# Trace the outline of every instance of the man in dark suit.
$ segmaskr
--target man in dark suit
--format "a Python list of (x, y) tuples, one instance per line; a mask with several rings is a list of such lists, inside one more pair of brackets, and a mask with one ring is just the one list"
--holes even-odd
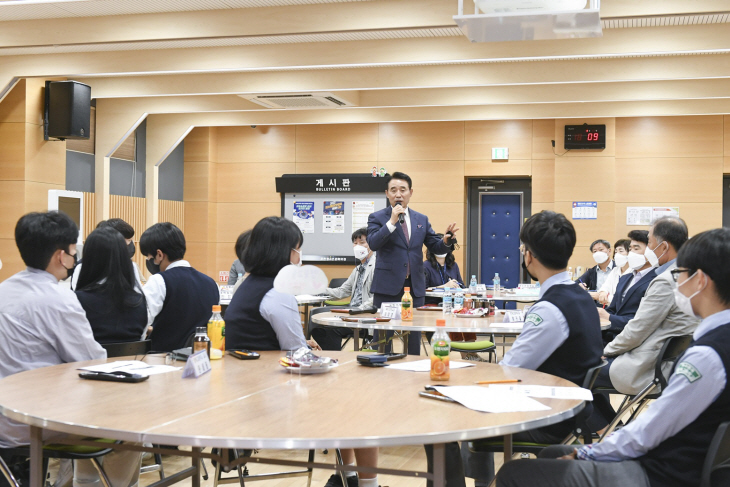
[[(388, 188), (385, 192), (391, 206), (371, 214), (368, 219), (368, 232), (367, 241), (371, 250), (377, 252), (378, 257), (371, 287), (374, 307), (378, 307), (384, 302), (397, 302), (401, 300), (405, 287), (409, 287), (415, 307), (424, 305), (426, 287), (423, 265), (423, 244), (434, 254), (445, 254), (453, 249), (452, 237), (458, 230), (455, 222), (449, 225), (442, 240), (432, 229), (427, 216), (410, 209), (408, 204), (413, 193), (411, 177), (403, 173), (395, 172), (387, 180)], [(420, 355), (420, 339), (409, 340), (408, 354)], [(403, 214), (402, 222), (398, 219)]]
[(597, 265), (589, 268), (578, 278), (578, 282), (584, 289), (592, 291), (598, 291), (601, 287), (614, 266), (614, 262), (610, 257), (610, 251), (611, 247), (609, 242), (604, 239), (598, 239), (591, 244), (590, 250)]
[(648, 286), (656, 276), (655, 266), (643, 255), (648, 245), (648, 230), (634, 230), (628, 233), (628, 238), (631, 239), (629, 255), (629, 266), (634, 270), (620, 278), (612, 301), (608, 308), (598, 310), (601, 319), (609, 319), (611, 327), (603, 332), (604, 340), (604, 345), (612, 341), (615, 336), (622, 332), (625, 326), (635, 315)]

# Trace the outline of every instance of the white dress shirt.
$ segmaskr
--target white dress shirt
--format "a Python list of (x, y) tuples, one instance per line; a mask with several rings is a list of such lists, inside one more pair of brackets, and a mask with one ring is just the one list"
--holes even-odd
[(633, 271), (633, 276), (628, 284), (623, 291), (623, 295), (625, 296), (627, 292), (633, 285), (637, 283), (646, 275), (655, 268), (652, 266), (648, 268), (641, 271)]
[[(408, 229), (408, 234), (409, 240), (410, 242), (411, 229), (411, 225), (409, 208), (407, 207), (406, 206), (404, 216), (404, 220)], [(389, 220), (386, 224), (387, 227), (391, 233), (395, 231), (396, 227), (396, 226), (392, 224), (391, 224)], [(400, 225), (400, 223), (397, 224)]]

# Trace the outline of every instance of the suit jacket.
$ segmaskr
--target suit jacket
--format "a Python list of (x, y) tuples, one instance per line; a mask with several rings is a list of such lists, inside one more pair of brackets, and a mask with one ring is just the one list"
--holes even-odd
[(622, 296), (625, 288), (633, 277), (633, 272), (620, 277), (612, 302), (606, 310), (611, 316), (609, 318), (611, 325), (608, 331), (616, 334), (620, 333), (629, 321), (633, 319), (639, 307), (646, 290), (649, 285), (656, 276), (656, 269), (652, 269), (628, 290), (625, 296)]
[(605, 356), (617, 356), (609, 369), (610, 379), (615, 389), (626, 394), (636, 394), (653, 379), (656, 360), (666, 340), (672, 337), (692, 334), (698, 325), (700, 320), (684, 313), (676, 306), (673, 291), (677, 285), (669, 272), (676, 267), (676, 263), (650, 282), (634, 318), (629, 321), (621, 333), (604, 348)]
[[(362, 294), (363, 292), (361, 308), (371, 308), (373, 305), (373, 299), (371, 289), (376, 260), (376, 253), (373, 253), (370, 259), (365, 266)], [(344, 299), (352, 296), (357, 282), (358, 272), (356, 267), (348, 278), (347, 281), (337, 288), (327, 288), (325, 292), (336, 299)]]
[(374, 294), (397, 295), (402, 291), (409, 264), (412, 284), (411, 295), (418, 297), (424, 297), (426, 288), (423, 261), (423, 244), (434, 254), (444, 254), (453, 249), (443, 243), (432, 229), (427, 217), (409, 208), (411, 228), (409, 244), (406, 243), (406, 238), (400, 225), (396, 223), (396, 229), (391, 233), (386, 224), (390, 219), (392, 212), (392, 207), (388, 207), (371, 214), (368, 219), (368, 234), (367, 239), (370, 249), (378, 253), (378, 257), (370, 291)]
[[(598, 291), (597, 282), (597, 273), (598, 265), (596, 265), (587, 269), (582, 275), (578, 277), (581, 282), (586, 285), (589, 291)], [(616, 265), (612, 261), (609, 265), (611, 269)]]

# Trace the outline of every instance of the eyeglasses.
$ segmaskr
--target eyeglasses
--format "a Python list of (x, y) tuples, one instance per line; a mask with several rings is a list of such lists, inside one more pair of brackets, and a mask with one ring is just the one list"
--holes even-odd
[(676, 268), (670, 271), (670, 272), (675, 283), (676, 282), (678, 281), (678, 276), (682, 273), (690, 273), (692, 269), (682, 268)]

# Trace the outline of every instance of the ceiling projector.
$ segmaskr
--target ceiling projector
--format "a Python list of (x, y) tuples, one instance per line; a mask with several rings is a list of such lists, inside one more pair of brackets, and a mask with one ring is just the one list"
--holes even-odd
[(500, 13), (517, 12), (531, 10), (556, 11), (583, 10), (586, 5), (586, 0), (474, 0), (477, 7), (485, 14), (494, 13)]

